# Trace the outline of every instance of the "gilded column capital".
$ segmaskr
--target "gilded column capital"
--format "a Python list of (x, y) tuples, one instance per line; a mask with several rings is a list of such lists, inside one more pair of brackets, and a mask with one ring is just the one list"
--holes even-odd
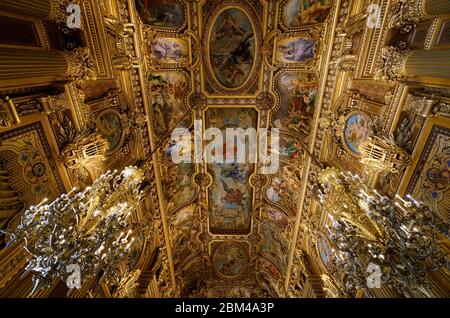
[(94, 69), (94, 65), (91, 56), (89, 48), (76, 48), (75, 50), (63, 52), (64, 58), (66, 59), (68, 66), (66, 74), (70, 79), (78, 81), (92, 80), (96, 80), (96, 75)]
[(381, 49), (381, 56), (378, 65), (379, 69), (375, 77), (378, 79), (389, 80), (400, 80), (408, 76), (408, 74), (405, 68), (405, 63), (407, 59), (412, 53), (413, 51), (406, 49), (400, 49), (396, 47), (392, 46), (388, 46)]
[(423, 9), (423, 4), (424, 0), (395, 0), (391, 7), (390, 11), (389, 28), (396, 28), (401, 27), (407, 25), (413, 25), (422, 22), (428, 18)]
[(66, 0), (49, 0), (50, 8), (50, 10), (49, 15), (47, 19), (54, 22), (61, 24), (65, 24), (69, 15), (67, 11), (68, 6), (73, 3), (77, 3), (80, 1)]

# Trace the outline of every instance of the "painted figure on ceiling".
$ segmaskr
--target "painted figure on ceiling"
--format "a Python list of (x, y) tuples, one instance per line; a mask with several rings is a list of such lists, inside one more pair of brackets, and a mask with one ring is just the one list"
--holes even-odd
[(217, 29), (216, 33), (215, 34), (215, 39), (218, 40), (222, 39), (224, 37), (233, 38), (236, 36), (242, 36), (245, 34), (245, 30), (244, 30), (239, 26), (234, 18), (230, 13), (226, 12), (225, 11), (222, 15), (223, 22), (222, 23)]
[(332, 1), (330, 0), (288, 0), (285, 4), (283, 8), (283, 20), (286, 25), (290, 27), (296, 27), (304, 25), (320, 23), (324, 22), (330, 13)]
[(184, 15), (183, 9), (176, 0), (136, 0), (136, 8), (144, 23), (160, 27), (171, 28), (175, 28), (181, 26), (183, 21)]
[(314, 53), (315, 41), (306, 39), (298, 39), (293, 41), (292, 41), (285, 45), (279, 45), (279, 49), (285, 59), (294, 62), (302, 62), (306, 60), (314, 57)]
[(241, 189), (237, 188), (234, 189), (230, 187), (222, 180), (221, 180), (224, 189), (226, 193), (222, 198), (222, 202), (224, 203), (224, 208), (229, 209), (237, 209), (243, 206), (243, 202), (244, 200), (245, 194)]
[(308, 24), (319, 23), (324, 21), (328, 15), (330, 11), (331, 5), (325, 3), (329, 1), (319, 0), (303, 0), (301, 5), (299, 14), (297, 18), (298, 22), (302, 24)]
[(214, 24), (210, 40), (210, 47), (211, 67), (218, 81), (223, 85), (229, 88), (234, 88), (244, 84), (252, 68), (254, 57), (255, 38), (251, 23), (245, 13), (238, 9), (233, 8), (226, 10), (219, 14)]
[(151, 43), (152, 51), (157, 59), (161, 59), (178, 60), (186, 58), (187, 54), (184, 48), (180, 44), (170, 40), (166, 39), (157, 39)]

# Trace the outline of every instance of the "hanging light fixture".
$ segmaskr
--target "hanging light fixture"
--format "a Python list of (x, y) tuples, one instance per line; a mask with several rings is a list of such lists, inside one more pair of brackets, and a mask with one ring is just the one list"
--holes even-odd
[(33, 273), (34, 291), (44, 287), (50, 287), (56, 278), (66, 281), (70, 288), (79, 287), (88, 279), (100, 275), (100, 281), (107, 280), (115, 273), (120, 261), (127, 258), (134, 242), (133, 231), (133, 226), (130, 221), (130, 217), (139, 204), (141, 196), (140, 186), (144, 178), (144, 173), (136, 167), (128, 167), (121, 171), (109, 171), (101, 176), (89, 187), (83, 190), (74, 189), (68, 193), (62, 195), (49, 204), (46, 199), (36, 206), (31, 206), (24, 214), (19, 225), (12, 233), (8, 233), (7, 238), (8, 244), (24, 239), (24, 247), (29, 254), (28, 263), (24, 271)]
[(347, 297), (354, 295), (358, 289), (367, 290), (372, 287), (368, 285), (369, 267), (379, 269), (379, 276), (380, 284), (386, 286), (407, 296), (431, 296), (426, 273), (441, 270), (449, 270), (450, 262), (447, 255), (438, 243), (438, 236), (449, 238), (449, 223), (440, 220), (430, 208), (409, 196), (405, 199), (398, 196), (394, 200), (366, 186), (359, 176), (348, 173), (344, 174), (333, 168), (326, 168), (319, 175), (319, 180), (324, 190), (320, 193), (321, 201), (331, 220), (331, 226), (327, 226), (329, 236), (334, 245), (331, 271), (336, 283)]

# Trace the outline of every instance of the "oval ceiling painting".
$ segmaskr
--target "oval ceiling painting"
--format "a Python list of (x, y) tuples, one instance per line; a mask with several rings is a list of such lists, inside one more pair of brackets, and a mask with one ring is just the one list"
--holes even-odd
[(228, 8), (220, 13), (216, 18), (213, 24), (210, 36), (209, 50), (210, 58), (210, 65), (213, 73), (217, 81), (224, 87), (228, 89), (237, 89), (244, 85), (248, 80), (254, 65), (256, 49), (254, 29), (247, 14), (243, 10), (236, 8)]
[(363, 113), (352, 113), (348, 118), (345, 125), (344, 135), (344, 139), (346, 144), (353, 153), (360, 154), (359, 146), (369, 137), (373, 134), (372, 122), (371, 118), (367, 115)]

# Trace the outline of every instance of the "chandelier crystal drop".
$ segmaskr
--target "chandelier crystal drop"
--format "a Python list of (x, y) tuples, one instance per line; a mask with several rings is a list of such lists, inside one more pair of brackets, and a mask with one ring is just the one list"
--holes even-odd
[(118, 264), (129, 256), (134, 241), (133, 232), (133, 225), (130, 221), (131, 216), (139, 204), (141, 197), (140, 186), (144, 178), (143, 172), (137, 168), (130, 166), (121, 171), (109, 171), (102, 175), (89, 187), (83, 190), (74, 189), (67, 194), (63, 194), (51, 203), (46, 200), (26, 210), (17, 228), (7, 236), (8, 245), (24, 239), (24, 247), (29, 254), (28, 263), (24, 273), (32, 272), (34, 287), (33, 291), (51, 286), (55, 279), (61, 279), (69, 283), (71, 273), (70, 269), (75, 267), (79, 268), (79, 280), (77, 288), (87, 280), (100, 274), (100, 281), (109, 280), (116, 271)]
[(449, 271), (450, 261), (438, 241), (449, 237), (450, 224), (442, 220), (427, 206), (409, 196), (404, 199), (398, 196), (392, 199), (367, 186), (359, 176), (340, 172), (332, 167), (322, 170), (319, 179), (324, 190), (319, 194), (322, 204), (330, 216), (330, 226), (326, 225), (330, 240), (334, 243), (332, 262), (330, 273), (344, 295), (353, 297), (358, 289), (368, 291), (368, 268), (370, 264), (380, 269), (380, 284), (396, 291), (407, 297), (430, 296), (427, 273), (440, 270)]

